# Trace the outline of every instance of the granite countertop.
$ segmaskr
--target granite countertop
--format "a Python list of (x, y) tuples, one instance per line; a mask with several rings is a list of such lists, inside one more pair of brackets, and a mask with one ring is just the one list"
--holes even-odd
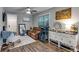
[(55, 32), (68, 34), (73, 35), (77, 35), (78, 32), (76, 31), (69, 31), (61, 30), (51, 29), (53, 30), (48, 30), (54, 32)]

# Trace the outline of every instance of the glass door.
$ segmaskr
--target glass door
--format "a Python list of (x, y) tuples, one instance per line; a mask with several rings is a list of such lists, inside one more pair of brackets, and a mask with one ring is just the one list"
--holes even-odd
[(49, 15), (47, 14), (48, 15), (41, 16), (39, 17), (38, 26), (41, 27), (49, 27)]
[(40, 40), (42, 41), (46, 41), (48, 38), (48, 34), (49, 22), (49, 14), (41, 16), (39, 18), (39, 23), (38, 24), (39, 26), (42, 30), (40, 34)]

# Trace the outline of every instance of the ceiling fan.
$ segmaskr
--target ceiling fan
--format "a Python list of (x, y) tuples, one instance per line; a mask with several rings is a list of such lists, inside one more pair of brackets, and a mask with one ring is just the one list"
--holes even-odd
[(35, 10), (29, 7), (28, 6), (25, 10), (27, 15), (28, 14), (33, 14), (37, 12), (37, 10)]

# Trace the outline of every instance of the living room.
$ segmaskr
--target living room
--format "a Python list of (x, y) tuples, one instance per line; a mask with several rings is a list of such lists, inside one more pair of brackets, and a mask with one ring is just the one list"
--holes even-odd
[[(42, 21), (39, 21), (39, 26), (34, 26), (35, 24), (34, 24), (34, 16), (35, 14), (39, 14), (40, 12), (43, 12), (43, 11), (50, 9), (50, 7), (2, 7), (0, 8), (0, 14), (2, 17), (1, 18), (2, 20), (0, 21), (0, 27), (2, 28), (0, 29), (1, 33), (0, 34), (1, 34), (1, 37), (0, 37), (0, 49), (1, 51), (8, 51), (8, 49), (12, 49), (17, 47), (19, 47), (24, 45), (30, 44), (34, 42), (39, 41), (39, 39), (41, 39), (40, 41), (43, 41), (43, 42), (46, 41), (48, 39), (48, 20), (43, 21), (43, 22)], [(43, 27), (45, 26), (46, 27), (45, 29), (42, 29), (43, 30), (43, 32), (41, 31), (41, 28), (40, 28), (42, 26)], [(43, 25), (43, 22), (46, 22), (44, 23), (45, 25)], [(13, 46), (15, 45), (15, 47), (12, 47)], [(45, 16), (48, 17), (48, 15)], [(41, 22), (42, 22), (42, 25), (41, 25)], [(12, 48), (9, 47), (11, 46)], [(43, 34), (43, 32), (45, 33)], [(42, 35), (44, 36), (42, 37)], [(43, 41), (43, 39), (45, 40)], [(41, 26), (39, 27), (39, 26)], [(44, 30), (46, 30), (44, 31)], [(11, 45), (13, 45), (11, 46)], [(45, 17), (44, 18), (45, 18)], [(48, 18), (47, 18), (48, 19)], [(24, 40), (23, 40), (24, 39)], [(17, 51), (17, 50), (16, 51)]]
[(48, 24), (49, 28), (49, 36), (48, 34), (49, 38), (48, 39), (49, 43), (53, 42), (54, 43), (60, 48), (64, 48), (62, 47), (67, 48), (67, 51), (70, 51), (68, 50), (73, 51), (78, 51), (79, 49), (79, 33), (78, 35), (79, 29), (79, 22), (78, 18), (79, 20), (78, 14), (79, 16), (79, 10), (78, 12), (79, 8), (77, 7), (54, 7), (52, 8), (51, 8), (45, 11), (38, 14), (34, 15), (34, 26), (37, 26), (38, 28), (38, 21), (40, 20), (38, 20), (40, 16), (47, 15), (48, 13), (49, 17), (49, 26)]
[[(3, 40), (2, 38), (0, 39), (1, 49), (3, 52), (6, 51), (11, 52), (9, 51), (18, 52), (23, 52), (21, 51), (26, 52), (24, 51), (29, 52), (27, 51), (34, 52), (48, 52), (52, 51), (53, 52), (58, 52), (56, 51), (60, 52), (65, 51), (65, 52), (70, 51), (78, 51), (79, 45), (78, 47), (79, 43), (78, 42), (79, 38), (79, 34), (78, 32), (79, 28), (78, 30), (79, 25), (78, 25), (79, 23), (78, 18), (79, 20), (78, 14), (79, 16), (78, 12), (79, 8), (77, 7), (4, 7), (2, 8), (1, 6), (0, 11), (0, 16), (3, 16), (1, 17), (0, 17), (1, 21), (0, 19), (0, 28), (2, 32), (2, 34), (0, 35), (4, 36)], [(8, 38), (5, 38), (5, 35), (9, 35), (7, 34), (9, 33), (12, 32)], [(6, 31), (10, 31), (8, 33), (4, 32)], [(6, 45), (3, 45), (4, 44), (6, 43)], [(3, 48), (1, 47), (3, 46)], [(22, 41), (24, 42), (21, 42)], [(23, 47), (25, 48), (22, 48)], [(27, 47), (29, 48), (26, 48)]]

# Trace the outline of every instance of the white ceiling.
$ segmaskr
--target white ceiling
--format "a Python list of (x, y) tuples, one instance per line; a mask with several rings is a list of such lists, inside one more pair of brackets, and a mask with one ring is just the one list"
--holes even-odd
[[(4, 7), (4, 11), (5, 10), (9, 12), (18, 13), (18, 12), (22, 12), (28, 7)], [(44, 11), (53, 7), (29, 7), (33, 10), (37, 10), (37, 13), (40, 12)]]

